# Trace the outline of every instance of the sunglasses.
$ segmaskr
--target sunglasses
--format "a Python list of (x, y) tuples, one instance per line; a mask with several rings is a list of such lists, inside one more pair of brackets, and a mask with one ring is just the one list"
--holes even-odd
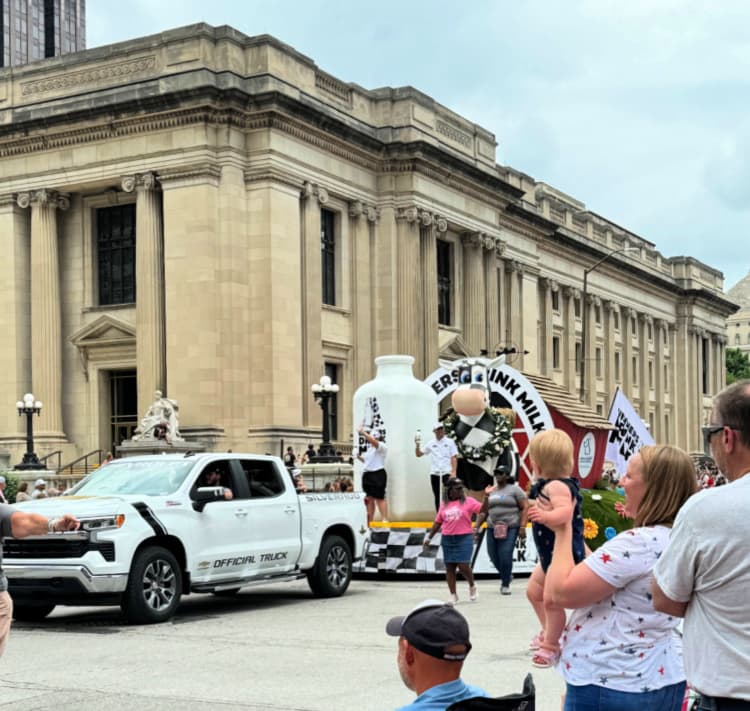
[(712, 437), (726, 428), (736, 431), (738, 429), (728, 425), (707, 425), (701, 427), (703, 438), (704, 453), (710, 456), (710, 445)]

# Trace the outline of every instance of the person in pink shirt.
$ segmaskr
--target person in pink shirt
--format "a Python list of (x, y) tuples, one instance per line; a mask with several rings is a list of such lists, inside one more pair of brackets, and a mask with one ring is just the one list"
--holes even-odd
[(446, 571), (446, 579), (450, 594), (450, 603), (454, 604), (458, 602), (456, 587), (456, 573), (458, 569), (469, 583), (469, 601), (475, 601), (479, 598), (471, 566), (471, 558), (476, 530), (472, 523), (472, 517), (479, 513), (482, 506), (476, 499), (466, 496), (462, 480), (452, 477), (445, 484), (443, 499), (432, 527), (422, 544), (427, 547), (434, 535), (442, 528), (441, 544)]

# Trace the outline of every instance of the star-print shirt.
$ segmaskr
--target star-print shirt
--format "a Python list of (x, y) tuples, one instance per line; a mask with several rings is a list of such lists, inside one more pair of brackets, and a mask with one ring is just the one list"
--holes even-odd
[(584, 562), (597, 576), (618, 589), (610, 596), (590, 606), (573, 611), (563, 633), (561, 657), (558, 666), (566, 681), (574, 686), (595, 685), (627, 692), (650, 691), (684, 681), (681, 642), (676, 632), (679, 619), (654, 611), (650, 589), (653, 567), (668, 543), (670, 529), (664, 526), (635, 528), (621, 533), (594, 551)]

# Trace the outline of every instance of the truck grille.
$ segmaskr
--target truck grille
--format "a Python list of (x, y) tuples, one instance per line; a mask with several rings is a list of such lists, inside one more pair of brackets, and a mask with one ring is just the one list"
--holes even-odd
[(113, 542), (104, 542), (94, 543), (84, 540), (52, 540), (36, 539), (32, 540), (20, 539), (6, 539), (3, 543), (3, 555), (6, 560), (24, 558), (44, 559), (49, 558), (79, 558), (89, 551), (99, 551), (106, 561), (111, 562), (115, 560), (115, 550)]

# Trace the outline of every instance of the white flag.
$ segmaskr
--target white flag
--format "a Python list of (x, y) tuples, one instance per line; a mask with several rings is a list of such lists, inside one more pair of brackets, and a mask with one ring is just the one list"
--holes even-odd
[(644, 423), (628, 399), (618, 387), (615, 393), (609, 415), (609, 420), (613, 427), (609, 434), (605, 458), (614, 463), (618, 474), (624, 473), (627, 467), (627, 462), (642, 446), (654, 444), (654, 439)]

